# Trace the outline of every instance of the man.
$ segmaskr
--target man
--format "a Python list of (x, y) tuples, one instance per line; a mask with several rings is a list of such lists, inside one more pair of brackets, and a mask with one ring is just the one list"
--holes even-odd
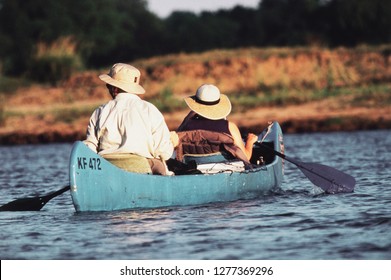
[[(175, 137), (176, 133), (171, 135), (161, 112), (152, 104), (139, 98), (146, 92), (140, 84), (140, 71), (131, 65), (120, 63), (113, 65), (109, 73), (100, 75), (99, 78), (105, 82), (110, 94), (113, 99), (95, 110), (91, 116), (87, 130), (87, 137), (84, 143), (90, 148), (104, 157), (110, 158), (110, 156), (115, 155), (123, 156), (126, 155), (133, 155), (139, 158), (135, 162), (141, 162), (143, 158), (147, 159), (153, 174), (159, 174), (166, 175), (166, 169), (164, 163), (162, 162), (170, 158), (173, 152), (173, 141), (177, 143), (177, 137), (171, 141), (170, 137)], [(132, 167), (127, 168), (127, 170), (132, 172)]]

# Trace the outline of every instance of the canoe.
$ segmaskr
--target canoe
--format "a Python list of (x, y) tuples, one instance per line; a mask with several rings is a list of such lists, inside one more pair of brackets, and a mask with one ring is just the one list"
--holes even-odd
[[(198, 205), (212, 203), (233, 201), (247, 199), (253, 199), (268, 193), (274, 189), (280, 188), (283, 180), (283, 163), (282, 159), (261, 146), (254, 145), (251, 161), (253, 164), (252, 168), (239, 171), (225, 171), (208, 174), (199, 174), (166, 176), (145, 174), (129, 172), (119, 168), (91, 150), (83, 142), (79, 141), (74, 143), (71, 154), (69, 167), (71, 195), (76, 212), (91, 211), (107, 211), (133, 209), (158, 208), (165, 207)], [(276, 151), (283, 153), (283, 134), (278, 123), (274, 122), (258, 136), (260, 141)]]

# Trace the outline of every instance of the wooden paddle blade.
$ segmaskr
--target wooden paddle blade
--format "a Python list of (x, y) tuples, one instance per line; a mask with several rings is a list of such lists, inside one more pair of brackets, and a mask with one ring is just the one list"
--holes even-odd
[(32, 198), (24, 198), (15, 200), (8, 203), (0, 207), (0, 211), (39, 211), (46, 203), (47, 202), (43, 201), (41, 197), (34, 197)]
[(327, 193), (331, 194), (342, 193), (349, 193), (354, 191), (355, 183), (355, 178), (343, 172), (331, 167), (316, 163), (309, 163), (297, 162), (295, 163), (304, 174), (313, 184), (321, 188)]
[(66, 186), (61, 189), (45, 196), (39, 197), (23, 198), (12, 201), (0, 207), (0, 211), (38, 211), (44, 207), (46, 203), (52, 199), (53, 198), (60, 195), (61, 194), (70, 189), (70, 186)]
[(354, 191), (355, 183), (355, 178), (343, 172), (331, 167), (324, 165), (316, 163), (305, 163), (291, 158), (279, 152), (272, 149), (266, 145), (258, 142), (256, 145), (261, 146), (265, 148), (274, 154), (296, 165), (311, 182), (322, 189), (327, 193), (331, 194), (340, 193), (348, 193)]

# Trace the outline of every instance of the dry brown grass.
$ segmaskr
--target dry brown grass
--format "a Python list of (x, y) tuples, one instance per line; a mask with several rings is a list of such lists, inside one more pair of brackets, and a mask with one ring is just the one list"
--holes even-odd
[[(234, 105), (234, 110), (230, 118), (236, 121), (242, 128), (260, 129), (270, 120), (276, 120), (283, 124), (286, 131), (348, 130), (372, 128), (378, 123), (380, 127), (387, 127), (391, 124), (390, 99), (391, 66), (390, 45), (374, 48), (363, 47), (355, 49), (286, 48), (224, 50), (207, 52), (199, 54), (182, 54), (153, 58), (131, 62), (142, 71), (142, 83), (147, 92), (145, 96), (148, 100), (165, 110), (166, 119), (171, 129), (175, 129), (187, 111), (182, 100), (184, 96), (192, 95), (198, 86), (204, 83), (212, 83), (217, 85), (223, 93), (229, 95)], [(9, 139), (10, 135), (23, 135), (24, 138), (36, 135), (59, 134), (58, 138), (83, 137), (89, 116), (94, 107), (109, 100), (109, 96), (103, 84), (98, 78), (98, 74), (109, 71), (104, 69), (99, 71), (88, 71), (73, 74), (68, 80), (56, 87), (37, 85), (21, 88), (12, 93), (5, 94), (2, 103), (3, 124), (0, 128), (0, 139)]]

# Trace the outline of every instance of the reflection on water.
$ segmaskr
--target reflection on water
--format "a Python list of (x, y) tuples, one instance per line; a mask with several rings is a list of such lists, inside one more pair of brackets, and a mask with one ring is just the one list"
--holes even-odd
[[(0, 221), (2, 228), (0, 235), (0, 259), (391, 259), (391, 177), (390, 168), (391, 146), (390, 131), (285, 135), (285, 147), (287, 156), (307, 162), (317, 162), (334, 167), (354, 176), (357, 180), (355, 192), (350, 194), (322, 195), (294, 165), (285, 162), (285, 177), (282, 191), (253, 200), (188, 207), (169, 208), (149, 210), (84, 213), (76, 214), (68, 192), (52, 200), (39, 212), (0, 212)], [(0, 205), (16, 198), (44, 194), (57, 190), (68, 184), (68, 159), (72, 144), (30, 146), (0, 147)]]

